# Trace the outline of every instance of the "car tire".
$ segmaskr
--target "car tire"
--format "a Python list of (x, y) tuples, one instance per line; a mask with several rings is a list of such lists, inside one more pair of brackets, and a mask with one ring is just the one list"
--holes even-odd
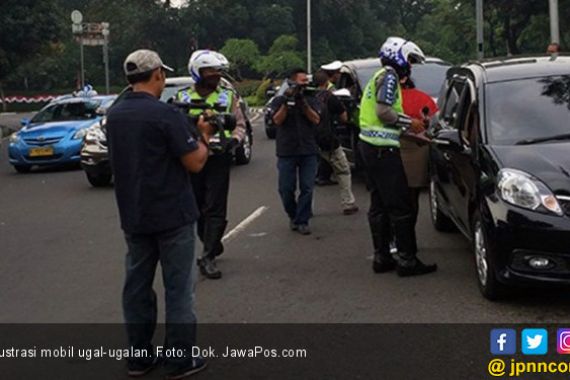
[(94, 175), (86, 173), (86, 176), (89, 183), (94, 187), (106, 187), (110, 185), (112, 179), (112, 175), (108, 174)]
[(487, 299), (491, 301), (496, 301), (504, 298), (507, 294), (507, 287), (498, 280), (492, 252), (482, 219), (479, 212), (476, 212), (472, 218), (472, 242), (478, 285), (481, 294)]
[(240, 146), (235, 150), (235, 161), (236, 165), (244, 165), (248, 164), (251, 160), (252, 152), (252, 137), (249, 131), (245, 135), (244, 140)]
[(268, 139), (275, 139), (276, 137), (276, 129), (274, 125), (269, 125), (265, 124), (265, 133)]
[(452, 232), (456, 230), (456, 227), (451, 219), (441, 211), (439, 204), (438, 196), (436, 190), (434, 177), (430, 181), (429, 191), (429, 195), (430, 211), (432, 223), (435, 229), (440, 232)]
[(15, 168), (16, 172), (21, 173), (23, 174), (28, 173), (31, 171), (31, 166), (27, 165), (14, 165), (14, 170)]

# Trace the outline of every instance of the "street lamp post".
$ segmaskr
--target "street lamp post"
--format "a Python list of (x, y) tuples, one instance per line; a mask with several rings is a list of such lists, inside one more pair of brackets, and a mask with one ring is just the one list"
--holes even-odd
[(103, 27), (102, 34), (104, 38), (103, 51), (103, 59), (105, 67), (105, 80), (106, 90), (107, 96), (110, 92), (109, 67), (109, 47), (108, 49), (110, 31), (109, 30), (109, 23), (103, 22), (105, 23), (101, 23), (102, 27)]
[(560, 43), (559, 26), (558, 2), (558, 0), (549, 0), (550, 25), (551, 39), (550, 43)]
[(311, 0), (307, 0), (307, 71), (310, 75), (312, 64), (311, 59), (312, 53), (311, 48), (312, 50), (311, 43)]
[(477, 39), (477, 57), (480, 61), (484, 56), (484, 33), (483, 4), (483, 0), (476, 0), (476, 15), (477, 33), (476, 31)]

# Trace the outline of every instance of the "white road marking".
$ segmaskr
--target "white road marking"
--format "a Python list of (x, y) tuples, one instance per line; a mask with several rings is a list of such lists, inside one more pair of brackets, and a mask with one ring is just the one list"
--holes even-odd
[(245, 229), (258, 218), (266, 211), (269, 210), (267, 206), (260, 207), (240, 223), (236, 227), (230, 231), (221, 239), (224, 244), (232, 239)]

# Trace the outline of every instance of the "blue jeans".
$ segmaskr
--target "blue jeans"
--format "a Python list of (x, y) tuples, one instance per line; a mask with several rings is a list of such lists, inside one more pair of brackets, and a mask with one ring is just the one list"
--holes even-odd
[[(153, 283), (158, 262), (160, 261), (165, 292), (166, 326), (166, 335), (165, 348), (183, 349), (190, 353), (196, 341), (196, 318), (193, 307), (194, 300), (195, 258), (194, 248), (195, 240), (194, 223), (176, 229), (160, 233), (147, 235), (125, 234), (128, 250), (126, 258), (126, 279), (123, 290), (123, 311), (128, 336), (129, 346), (140, 350), (145, 349), (149, 352), (154, 352), (152, 341), (157, 319), (157, 303), (156, 294), (153, 289)], [(192, 359), (190, 355), (186, 358), (168, 359), (167, 365), (173, 370), (188, 367)], [(143, 365), (154, 359), (148, 359), (129, 361), (129, 365)]]
[[(318, 155), (300, 155), (298, 156), (282, 156), (278, 157), (277, 167), (279, 174), (279, 192), (285, 210), (291, 221), (298, 225), (308, 224), (309, 220), (312, 216), (312, 202), (314, 185), (318, 162)], [(297, 177), (299, 181), (299, 195), (296, 199), (297, 183)]]

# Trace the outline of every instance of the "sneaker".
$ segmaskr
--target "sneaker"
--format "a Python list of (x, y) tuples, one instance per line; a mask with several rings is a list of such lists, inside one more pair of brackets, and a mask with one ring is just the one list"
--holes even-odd
[(390, 244), (390, 252), (392, 255), (396, 255), (398, 253), (398, 249), (395, 241), (391, 241)]
[(290, 221), (289, 226), (290, 230), (293, 231), (297, 231), (298, 229), (298, 225), (296, 224), (292, 221)]
[(162, 358), (155, 357), (150, 364), (134, 363), (128, 363), (128, 371), (127, 373), (129, 377), (141, 377), (149, 373), (160, 364)]
[(418, 259), (415, 259), (415, 264), (411, 266), (407, 266), (397, 265), (397, 272), (398, 276), (402, 277), (406, 277), (422, 275), (431, 273), (437, 271), (437, 264), (431, 264), (427, 265), (423, 263)]
[(300, 224), (299, 226), (298, 224), (297, 232), (298, 232), (303, 235), (310, 235), (311, 233), (310, 227), (306, 224)]
[(200, 270), (201, 274), (210, 279), (220, 279), (222, 276), (222, 272), (217, 268), (215, 260), (209, 257), (204, 257), (199, 259), (198, 263)]
[(343, 214), (346, 215), (351, 215), (356, 213), (359, 211), (359, 207), (356, 204), (352, 204), (352, 205), (345, 206), (343, 209)]
[(207, 362), (201, 357), (196, 357), (198, 358), (193, 358), (191, 367), (187, 368), (177, 371), (171, 373), (166, 376), (166, 380), (177, 380), (186, 378), (203, 370), (207, 367)]

